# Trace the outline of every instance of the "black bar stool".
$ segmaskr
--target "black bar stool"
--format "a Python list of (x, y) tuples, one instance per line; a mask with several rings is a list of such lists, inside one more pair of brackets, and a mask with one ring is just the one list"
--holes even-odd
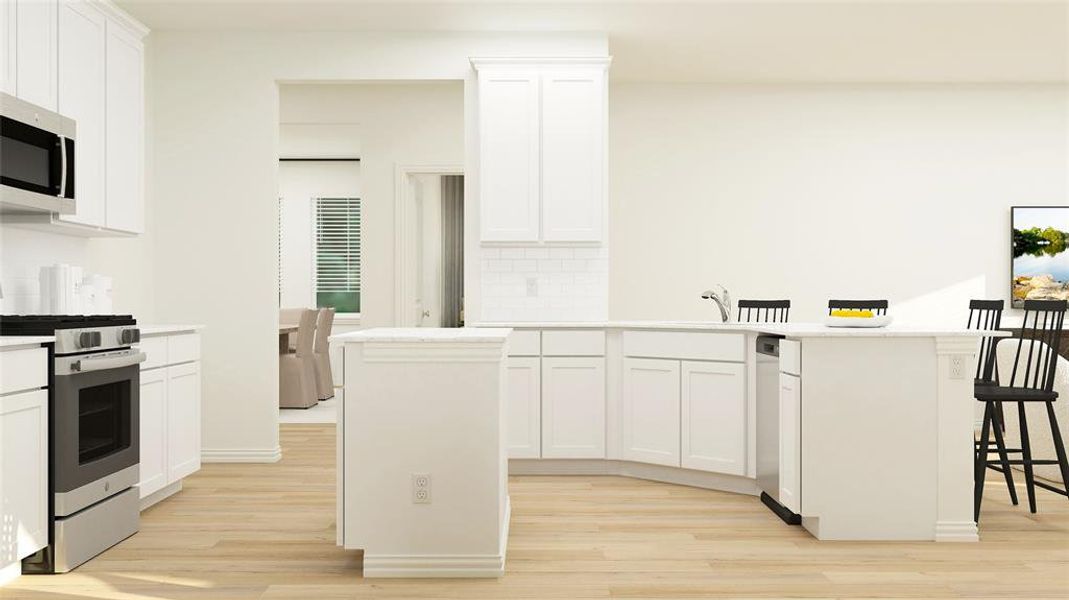
[(878, 315), (886, 315), (889, 304), (887, 300), (837, 300), (833, 299), (828, 301), (828, 308), (829, 314), (836, 310), (869, 310)]
[[(789, 321), (790, 300), (739, 300), (737, 304), (738, 308), (738, 322), (760, 322), (783, 323)], [(745, 317), (743, 312), (745, 308)]]
[[(967, 328), (983, 331), (994, 331), (999, 329), (1004, 308), (1004, 300), (971, 300), (969, 304), (969, 315)], [(997, 385), (997, 362), (994, 349), (998, 338), (986, 336), (981, 338), (974, 378), (974, 395), (979, 392), (981, 387)], [(1004, 439), (1005, 421), (1001, 403), (995, 403), (993, 407), (992, 421), (995, 443), (995, 452), (999, 455), (1001, 471), (1004, 475), (1012, 504), (1017, 505), (1018, 499)], [(974, 449), (976, 460), (979, 460), (980, 441), (976, 441)]]
[[(1024, 305), (1025, 312), (1020, 338), (1001, 342), (1015, 344), (1014, 366), (1008, 378), (999, 372), (998, 385), (976, 386), (976, 399), (985, 403), (985, 414), (980, 436), (980, 448), (976, 455), (974, 500), (975, 506), (975, 520), (979, 519), (985, 473), (989, 467), (997, 471), (1009, 470), (1009, 465), (1021, 465), (1024, 469), (1030, 512), (1036, 513), (1035, 488), (1039, 487), (1069, 497), (1069, 464), (1053, 407), (1058, 395), (1053, 388), (1058, 359), (1058, 350), (1067, 304), (1065, 300), (1025, 300)], [(1005, 453), (1021, 454), (1021, 459), (1009, 460), (1002, 457), (997, 462), (989, 460), (990, 431), (1001, 426), (995, 406), (1006, 402), (1017, 403), (1021, 443), (1021, 448), (1005, 449)], [(1025, 406), (1029, 402), (1045, 402), (1057, 459), (1034, 459), (1031, 454)], [(1063, 489), (1034, 480), (1033, 465), (1059, 465)]]

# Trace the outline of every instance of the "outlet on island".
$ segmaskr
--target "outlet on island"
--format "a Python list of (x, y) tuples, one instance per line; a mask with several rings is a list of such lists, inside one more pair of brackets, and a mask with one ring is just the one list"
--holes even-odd
[(431, 476), (427, 473), (412, 473), (412, 502), (415, 504), (427, 504), (431, 503)]

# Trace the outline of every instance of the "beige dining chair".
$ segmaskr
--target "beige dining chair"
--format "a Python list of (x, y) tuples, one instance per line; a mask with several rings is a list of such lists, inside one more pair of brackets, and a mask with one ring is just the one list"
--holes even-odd
[[(299, 324), (300, 319), (306, 308), (283, 308), (279, 310), (279, 322), (280, 326), (295, 326)], [(295, 352), (296, 348), (296, 335), (288, 335), (287, 340), (290, 352)]]
[(316, 331), (314, 349), (314, 357), (315, 361), (317, 390), (319, 400), (326, 400), (334, 396), (334, 389), (332, 372), (329, 353), (329, 339), (335, 314), (335, 308), (324, 308), (319, 310), (316, 326)]
[(303, 311), (299, 319), (296, 337), (296, 348), (294, 352), (288, 352), (279, 355), (279, 408), (308, 408), (318, 403), (315, 376), (314, 341), (317, 311), (308, 309)]

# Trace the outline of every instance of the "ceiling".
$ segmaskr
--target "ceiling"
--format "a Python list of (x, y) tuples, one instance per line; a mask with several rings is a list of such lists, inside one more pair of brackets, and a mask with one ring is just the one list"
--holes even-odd
[(520, 32), (570, 31), (607, 33), (614, 61), (611, 75), (615, 81), (790, 82), (915, 82), (920, 83), (1069, 82), (1069, 0), (979, 2), (963, 0), (902, 1), (844, 0), (830, 2), (753, 0), (680, 2), (634, 1), (543, 2), (474, 0), (462, 1), (272, 0), (119, 0), (120, 5), (154, 30), (182, 30)]

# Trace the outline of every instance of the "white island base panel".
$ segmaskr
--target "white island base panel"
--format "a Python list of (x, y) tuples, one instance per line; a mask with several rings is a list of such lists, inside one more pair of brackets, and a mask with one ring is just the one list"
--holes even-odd
[[(363, 549), (363, 577), (498, 577), (503, 576), (510, 514), (507, 486), (508, 466), (503, 436), (505, 389), (505, 344), (509, 330), (374, 329), (333, 336), (332, 341), (342, 343), (346, 386), (339, 417), (338, 543), (347, 549)], [(426, 496), (417, 495), (417, 482), (429, 477)]]

